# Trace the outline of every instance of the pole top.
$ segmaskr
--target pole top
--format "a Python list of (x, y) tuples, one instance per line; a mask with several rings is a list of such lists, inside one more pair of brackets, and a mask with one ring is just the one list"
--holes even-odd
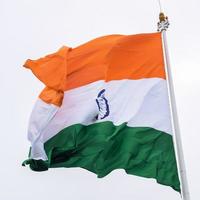
[(160, 12), (159, 17), (159, 22), (157, 24), (158, 29), (156, 30), (160, 32), (165, 31), (168, 29), (169, 25), (168, 17), (166, 16), (165, 15), (163, 12)]
[(163, 12), (160, 12), (159, 17), (160, 22), (165, 21), (165, 19), (169, 18), (166, 16), (165, 15)]

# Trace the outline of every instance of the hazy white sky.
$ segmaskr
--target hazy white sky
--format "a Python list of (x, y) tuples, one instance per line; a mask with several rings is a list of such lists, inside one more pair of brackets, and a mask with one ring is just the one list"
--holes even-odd
[[(67, 45), (73, 47), (99, 36), (109, 34), (132, 34), (156, 31), (157, 18), (159, 11), (157, 0), (0, 0), (0, 51), (1, 55), (0, 80), (1, 97), (0, 101), (1, 113), (0, 117), (1, 125), (1, 140), (0, 151), (1, 155), (0, 172), (0, 199), (7, 200), (43, 199), (54, 200), (100, 200), (104, 199), (115, 200), (144, 200), (148, 199), (157, 200), (180, 200), (180, 195), (168, 187), (156, 184), (154, 180), (142, 178), (125, 174), (123, 170), (116, 170), (103, 179), (97, 179), (96, 175), (78, 168), (70, 169), (54, 169), (41, 173), (37, 173), (21, 166), (22, 161), (27, 158), (29, 144), (26, 138), (26, 133), (29, 115), (36, 99), (43, 86), (29, 71), (21, 66), (28, 57), (34, 59), (55, 51), (63, 45)], [(200, 34), (199, 17), (200, 1), (196, 0), (162, 0), (163, 7), (171, 23), (168, 33), (168, 39), (179, 117), (191, 198), (191, 200), (200, 200), (199, 190), (200, 170), (200, 105)]]

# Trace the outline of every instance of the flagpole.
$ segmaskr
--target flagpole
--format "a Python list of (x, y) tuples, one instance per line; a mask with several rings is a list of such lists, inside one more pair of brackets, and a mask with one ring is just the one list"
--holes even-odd
[(188, 185), (186, 174), (185, 164), (184, 160), (183, 149), (181, 140), (179, 124), (178, 119), (176, 103), (175, 98), (173, 83), (171, 70), (169, 58), (168, 47), (167, 43), (166, 32), (168, 28), (169, 25), (168, 18), (161, 12), (159, 16), (158, 29), (161, 32), (162, 36), (163, 49), (165, 66), (166, 76), (168, 86), (168, 90), (170, 106), (172, 122), (173, 134), (173, 140), (175, 148), (177, 161), (178, 168), (181, 185), (181, 195), (183, 200), (190, 200)]

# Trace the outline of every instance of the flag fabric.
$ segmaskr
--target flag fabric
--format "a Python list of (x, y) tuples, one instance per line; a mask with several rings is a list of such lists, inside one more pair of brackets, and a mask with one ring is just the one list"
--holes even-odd
[(98, 38), (88, 42), (75, 48), (64, 46), (55, 53), (46, 56), (37, 60), (26, 60), (24, 67), (31, 69), (35, 76), (45, 84), (45, 88), (41, 93), (33, 109), (30, 119), (28, 130), (28, 138), (31, 142), (31, 146), (28, 159), (24, 161), (23, 165), (29, 165), (33, 171), (44, 171), (50, 168), (67, 167), (81, 167), (94, 173), (101, 177), (105, 176), (115, 169), (123, 169), (129, 174), (156, 179), (158, 183), (170, 186), (177, 191), (180, 191), (180, 185), (172, 137), (172, 129), (166, 77), (164, 64), (161, 33), (152, 33), (150, 34), (126, 35), (111, 35)]

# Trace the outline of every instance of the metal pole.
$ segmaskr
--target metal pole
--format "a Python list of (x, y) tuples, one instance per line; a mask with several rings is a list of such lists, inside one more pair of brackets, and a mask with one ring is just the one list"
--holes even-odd
[(165, 66), (166, 76), (168, 87), (168, 91), (170, 106), (172, 122), (173, 134), (173, 140), (175, 148), (177, 161), (178, 168), (181, 185), (181, 195), (183, 200), (190, 200), (188, 185), (186, 174), (185, 164), (184, 160), (183, 149), (181, 140), (179, 124), (178, 119), (176, 104), (174, 90), (172, 76), (169, 58), (168, 48), (166, 35), (166, 31), (169, 25), (168, 18), (162, 13), (160, 13), (160, 21), (158, 24), (158, 31), (161, 31), (162, 37)]

